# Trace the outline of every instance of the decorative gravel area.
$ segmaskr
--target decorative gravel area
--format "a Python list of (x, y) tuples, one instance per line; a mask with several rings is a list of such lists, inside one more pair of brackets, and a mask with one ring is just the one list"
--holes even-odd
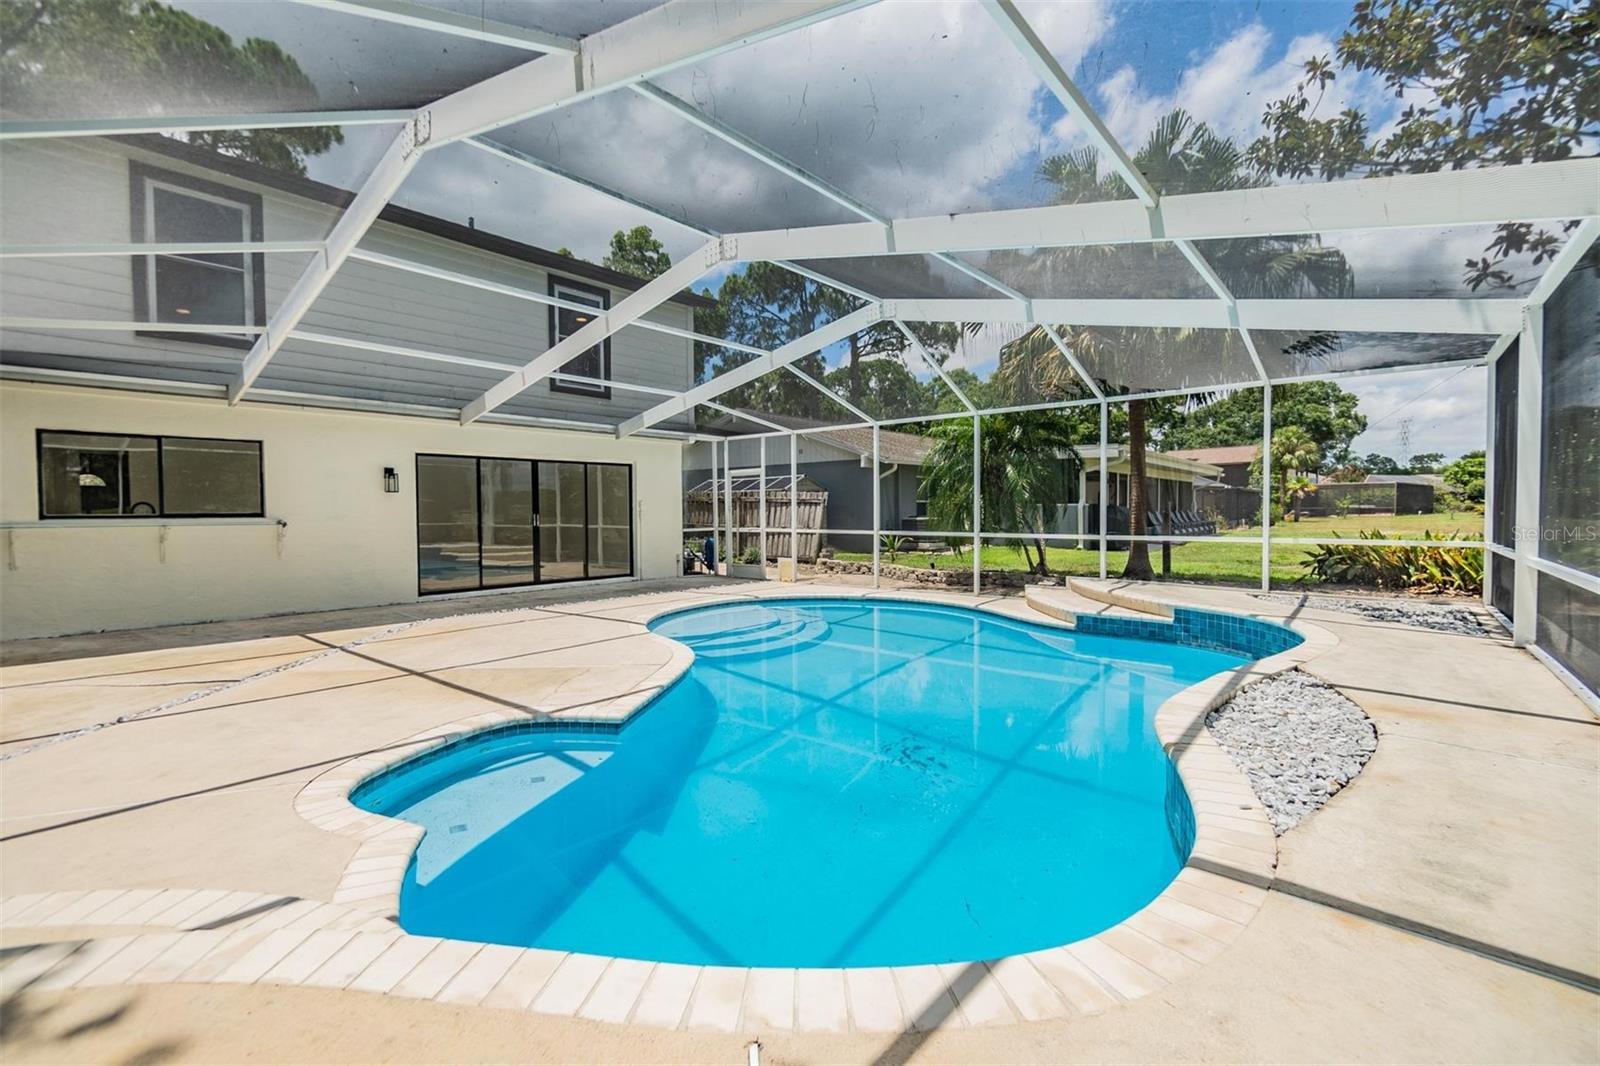
[(1216, 740), (1245, 774), (1280, 836), (1323, 805), (1358, 774), (1377, 747), (1377, 734), (1371, 721), (1357, 705), (1334, 688), (1297, 669), (1258, 681), (1206, 716), (1206, 724)]
[(1385, 599), (1315, 595), (1309, 596), (1281, 593), (1252, 593), (1255, 598), (1281, 603), (1297, 604), (1303, 601), (1311, 607), (1354, 614), (1377, 621), (1396, 623), (1442, 632), (1473, 636), (1488, 636), (1491, 632), (1483, 626), (1478, 614), (1468, 608), (1443, 604)]

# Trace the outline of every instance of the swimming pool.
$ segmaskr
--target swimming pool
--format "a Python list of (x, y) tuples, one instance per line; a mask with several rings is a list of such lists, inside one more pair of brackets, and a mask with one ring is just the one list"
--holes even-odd
[(961, 608), (878, 600), (785, 600), (702, 608), (658, 618), (650, 628), (695, 650), (694, 666), (621, 731), (531, 722), (468, 737), (378, 775), (351, 795), (358, 807), (420, 824), (426, 831), (401, 887), (400, 921), (410, 933), (690, 964), (803, 967), (884, 966), (988, 959), (1066, 943), (1112, 926), (1157, 896), (1183, 866), (1193, 839), (1193, 810), (1151, 727), (1159, 704), (1182, 688), (1246, 661), (1242, 656), (1180, 643), (1083, 634)]

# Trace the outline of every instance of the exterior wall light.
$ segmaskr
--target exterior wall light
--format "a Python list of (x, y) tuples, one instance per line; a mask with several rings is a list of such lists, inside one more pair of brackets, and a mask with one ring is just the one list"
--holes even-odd
[(386, 466), (383, 470), (383, 485), (385, 493), (399, 493), (399, 477), (395, 468)]

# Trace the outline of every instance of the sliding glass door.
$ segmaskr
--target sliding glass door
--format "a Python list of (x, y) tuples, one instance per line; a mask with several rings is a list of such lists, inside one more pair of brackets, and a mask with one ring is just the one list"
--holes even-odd
[(625, 465), (419, 454), (417, 468), (419, 592), (428, 594), (632, 575), (632, 472)]

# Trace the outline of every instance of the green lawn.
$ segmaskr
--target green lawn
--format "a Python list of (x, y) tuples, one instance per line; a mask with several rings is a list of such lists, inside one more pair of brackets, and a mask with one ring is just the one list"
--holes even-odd
[[(1454, 514), (1316, 518), (1274, 525), (1273, 534), (1279, 537), (1335, 536), (1348, 538), (1375, 528), (1398, 539), (1420, 536), (1424, 530), (1458, 539), (1479, 539), (1482, 534), (1482, 515), (1468, 513)], [(1260, 576), (1260, 547), (1259, 543), (1190, 542), (1172, 548), (1170, 578), (1255, 585)], [(1299, 584), (1307, 580), (1301, 563), (1313, 546), (1274, 544), (1271, 554), (1271, 573), (1274, 584)], [(1050, 570), (1074, 576), (1098, 576), (1098, 551), (1049, 547), (1047, 554)], [(969, 551), (957, 553), (898, 553), (893, 560), (886, 551), (882, 561), (921, 568), (966, 569), (972, 565)], [(1021, 551), (1011, 543), (986, 542), (981, 561), (984, 569), (1023, 571), (1026, 567)], [(1112, 552), (1107, 554), (1108, 574), (1119, 574), (1126, 562), (1126, 552)], [(870, 561), (871, 553), (839, 552), (837, 558), (848, 561)], [(1162, 567), (1160, 545), (1150, 545), (1151, 562), (1159, 574)], [(1229, 536), (1247, 537), (1259, 534), (1259, 527), (1230, 531)]]

